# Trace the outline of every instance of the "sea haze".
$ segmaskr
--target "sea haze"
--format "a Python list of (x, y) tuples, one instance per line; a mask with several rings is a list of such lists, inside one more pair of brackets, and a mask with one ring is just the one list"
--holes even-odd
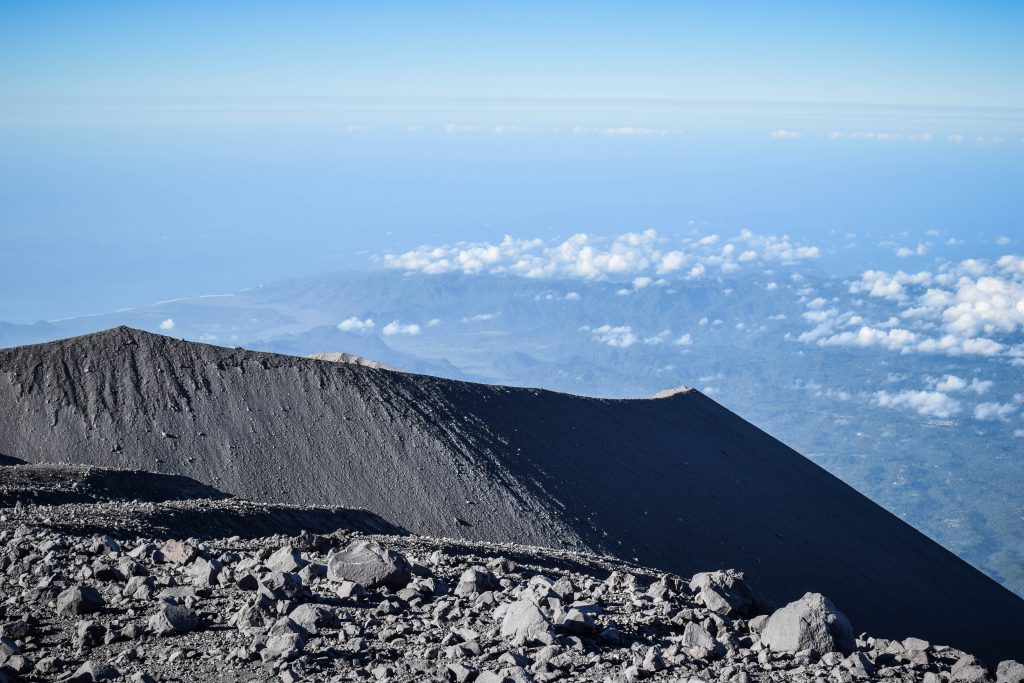
[(736, 232), (743, 228), (811, 241), (823, 249), (818, 265), (832, 275), (847, 276), (873, 266), (900, 267), (895, 249), (930, 242), (929, 254), (960, 258), (965, 248), (945, 242), (965, 239), (973, 257), (997, 256), (996, 239), (1019, 233), (1024, 125), (1017, 110), (882, 109), (867, 107), (754, 106), (660, 102), (546, 102), (454, 101), (441, 105), (412, 101), (318, 100), (296, 103), (229, 101), (178, 103), (135, 101), (108, 108), (80, 101), (5, 109), (0, 144), (0, 223), (6, 267), (0, 273), (0, 320), (26, 322), (108, 311), (172, 298), (241, 289), (283, 278), (336, 268), (366, 268), (373, 254), (459, 240), (500, 240), (503, 235), (550, 238), (582, 232), (605, 236), (655, 228), (660, 234)]

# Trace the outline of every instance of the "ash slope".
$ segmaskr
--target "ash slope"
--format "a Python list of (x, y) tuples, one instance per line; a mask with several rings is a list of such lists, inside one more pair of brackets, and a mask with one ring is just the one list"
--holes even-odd
[(124, 328), (83, 337), (0, 351), (0, 453), (32, 462), (69, 462), (181, 474), (233, 494), (262, 501), (335, 505), (366, 509), (415, 534), (574, 548), (615, 555), (684, 575), (714, 567), (742, 567), (768, 600), (782, 605), (810, 590), (831, 596), (859, 627), (884, 637), (918, 636), (954, 645), (995, 661), (1024, 652), (1024, 602), (792, 450), (693, 390), (657, 400), (602, 400), (536, 390), (480, 385), (337, 363), (189, 343)]

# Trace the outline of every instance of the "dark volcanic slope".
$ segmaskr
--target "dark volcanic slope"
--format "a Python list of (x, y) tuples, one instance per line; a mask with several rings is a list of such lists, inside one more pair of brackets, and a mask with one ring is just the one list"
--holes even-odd
[(811, 590), (829, 595), (861, 630), (889, 637), (921, 636), (997, 659), (1024, 653), (1024, 602), (789, 448), (694, 390), (658, 400), (601, 400), (534, 390), (472, 384), (324, 361), (212, 347), (120, 328), (108, 332), (57, 342), (0, 351), (0, 453), (34, 463), (63, 461), (182, 474), (225, 491), (260, 500), (362, 507), (416, 534), (593, 549), (683, 574), (730, 566), (741, 567), (768, 599), (782, 603)]

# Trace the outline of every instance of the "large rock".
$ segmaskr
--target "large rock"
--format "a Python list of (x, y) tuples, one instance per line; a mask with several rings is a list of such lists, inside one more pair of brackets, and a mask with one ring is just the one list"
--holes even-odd
[(300, 551), (289, 545), (281, 548), (272, 554), (263, 564), (273, 571), (288, 572), (296, 572), (308, 564), (302, 557)]
[(164, 543), (161, 550), (163, 561), (175, 565), (184, 565), (189, 563), (197, 556), (198, 550), (189, 542), (172, 539)]
[(748, 615), (756, 607), (756, 602), (753, 592), (746, 583), (743, 572), (732, 569), (698, 573), (691, 578), (690, 583), (691, 590), (699, 594), (707, 608), (716, 613), (727, 616)]
[(70, 616), (94, 613), (102, 609), (105, 604), (104, 600), (97, 590), (89, 586), (72, 586), (59, 594), (56, 601), (56, 610), (59, 615)]
[(303, 585), (301, 579), (297, 574), (277, 571), (272, 571), (258, 577), (257, 590), (259, 594), (273, 600), (295, 600), (303, 594)]
[(550, 631), (550, 623), (535, 603), (527, 600), (520, 600), (508, 604), (502, 623), (500, 632), (502, 637), (506, 638), (514, 645), (523, 645), (536, 641)]
[(344, 549), (334, 554), (329, 558), (327, 576), (334, 581), (349, 581), (370, 588), (386, 587), (392, 590), (400, 590), (411, 580), (410, 565), (404, 556), (394, 551), (385, 548), (377, 542), (361, 540), (354, 542)]
[(1024, 683), (1024, 665), (1014, 660), (1005, 660), (999, 663), (996, 672), (996, 679), (997, 683)]
[(818, 593), (807, 593), (801, 598), (774, 612), (770, 617), (761, 635), (763, 644), (777, 651), (797, 651), (813, 649), (820, 654), (834, 651), (849, 655), (855, 649), (855, 639), (852, 627), (844, 614), (837, 609), (829, 599)]
[(192, 610), (178, 605), (164, 605), (158, 612), (150, 617), (148, 625), (150, 631), (159, 636), (164, 636), (188, 632), (194, 630), (198, 624), (197, 614)]

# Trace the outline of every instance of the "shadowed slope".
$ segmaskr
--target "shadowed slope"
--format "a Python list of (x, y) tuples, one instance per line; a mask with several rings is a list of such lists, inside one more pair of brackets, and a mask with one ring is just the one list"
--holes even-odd
[(742, 568), (768, 599), (783, 603), (811, 590), (828, 594), (850, 617), (856, 628), (891, 637), (913, 635), (949, 643), (991, 658), (1017, 656), (1024, 648), (1024, 602), (806, 459), (696, 391), (686, 391), (655, 400), (603, 400), (536, 390), (480, 385), (316, 360), (212, 347), (122, 328), (55, 343), (0, 351), (0, 452), (35, 462), (67, 461), (183, 474), (227, 492), (259, 500), (363, 507), (416, 534), (593, 549), (684, 574), (729, 566)]

